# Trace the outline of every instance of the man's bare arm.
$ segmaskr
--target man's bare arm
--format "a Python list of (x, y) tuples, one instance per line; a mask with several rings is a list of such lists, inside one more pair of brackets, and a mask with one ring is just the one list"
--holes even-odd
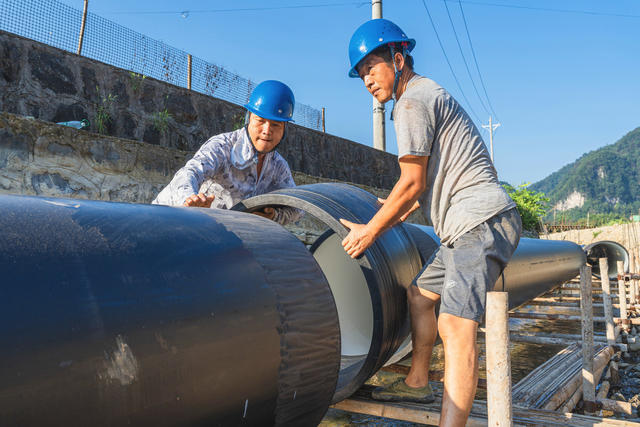
[(384, 231), (397, 223), (415, 204), (418, 198), (426, 190), (426, 176), (429, 157), (408, 155), (399, 159), (401, 174), (399, 179), (379, 211), (366, 225), (353, 223), (343, 219), (339, 221), (350, 230), (349, 235), (342, 241), (343, 246), (349, 255), (355, 258), (367, 249)]

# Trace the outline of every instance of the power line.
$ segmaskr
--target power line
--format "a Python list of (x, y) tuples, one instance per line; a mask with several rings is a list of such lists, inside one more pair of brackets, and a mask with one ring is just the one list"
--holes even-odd
[(467, 98), (453, 69), (437, 31), (433, 20), (425, 0), (421, 0), (426, 11), (439, 44), (450, 70), (459, 89), (470, 110), (475, 117), (478, 122), (481, 122), (477, 114), (473, 109), (471, 104)]
[[(544, 8), (540, 7), (505, 4), (494, 3), (468, 0), (463, 0), (463, 3), (495, 7), (510, 8), (529, 10), (542, 11), (560, 13), (567, 13), (582, 14), (600, 16), (605, 16), (629, 18), (640, 18), (640, 15), (635, 15), (594, 11), (571, 9), (566, 9)], [(444, 0), (452, 2), (457, 0)]]
[(123, 14), (170, 14), (187, 15), (197, 13), (215, 13), (234, 12), (257, 11), (292, 9), (299, 9), (318, 8), (329, 7), (352, 6), (359, 7), (371, 3), (367, 1), (361, 1), (353, 2), (328, 3), (305, 5), (277, 6), (256, 7), (248, 8), (209, 9), (200, 10), (162, 11), (109, 11), (111, 12), (104, 11), (98, 13)]
[(485, 105), (479, 93), (474, 80), (472, 76), (465, 56), (458, 37), (457, 32), (450, 13), (446, 0), (442, 0), (444, 4), (455, 38), (457, 44), (469, 77), (475, 92), (481, 104), (487, 115), (491, 115), (491, 114)]
[(477, 59), (468, 28), (466, 19), (462, 5), (461, 0), (458, 0), (458, 2), (463, 20), (468, 40), (472, 53), (478, 75), (491, 111), (495, 117), (499, 120), (498, 115), (496, 114), (489, 97), (487, 91), (486, 87), (481, 74)]

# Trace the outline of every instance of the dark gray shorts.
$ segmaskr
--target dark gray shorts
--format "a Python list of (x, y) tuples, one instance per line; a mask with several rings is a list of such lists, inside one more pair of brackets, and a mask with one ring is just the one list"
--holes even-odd
[(510, 259), (518, 244), (522, 227), (521, 220), (516, 207), (495, 216), (477, 226), (461, 236), (450, 246), (441, 246), (434, 253), (414, 282), (417, 287), (441, 295), (440, 313), (445, 313), (481, 322), (485, 308), (487, 291), (492, 290), (497, 280)]

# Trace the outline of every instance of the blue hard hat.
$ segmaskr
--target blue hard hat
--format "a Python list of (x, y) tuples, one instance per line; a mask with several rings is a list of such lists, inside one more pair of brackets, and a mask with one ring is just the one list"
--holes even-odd
[(274, 80), (266, 80), (259, 84), (252, 92), (247, 103), (244, 106), (247, 110), (265, 119), (277, 121), (292, 121), (295, 102), (294, 94), (290, 88), (282, 82)]
[(359, 77), (356, 67), (366, 56), (377, 48), (381, 46), (393, 43), (398, 43), (410, 52), (415, 46), (415, 40), (408, 38), (402, 30), (397, 25), (390, 21), (385, 19), (373, 19), (364, 23), (356, 30), (351, 38), (349, 45), (349, 56), (351, 67), (349, 71), (349, 77)]

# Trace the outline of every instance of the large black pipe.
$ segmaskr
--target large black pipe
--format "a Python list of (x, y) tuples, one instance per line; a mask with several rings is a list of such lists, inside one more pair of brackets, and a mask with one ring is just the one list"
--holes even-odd
[[(398, 226), (387, 231), (356, 261), (364, 278), (366, 300), (347, 300), (342, 309), (338, 300), (338, 315), (343, 318), (356, 308), (349, 306), (354, 302), (371, 306), (372, 317), (363, 323), (368, 330), (363, 332), (365, 344), (361, 351), (341, 352), (341, 366), (338, 383), (333, 398), (334, 402), (342, 400), (353, 393), (391, 358), (410, 333), (406, 301), (406, 289), (421, 268), (422, 264), (419, 253), (404, 227)], [(359, 188), (344, 184), (332, 183), (328, 184), (315, 184), (280, 190), (250, 198), (235, 206), (235, 210), (252, 211), (269, 206), (286, 206), (301, 209), (326, 224), (337, 237), (328, 249), (329, 257), (319, 259), (320, 264), (328, 275), (335, 262), (342, 262), (346, 267), (350, 261), (344, 261), (348, 256), (337, 243), (349, 233), (340, 222), (341, 218), (358, 223), (367, 223), (380, 207), (375, 196)], [(343, 284), (329, 280), (335, 297)], [(352, 329), (351, 325), (341, 322), (342, 336), (344, 340), (346, 329)], [(343, 341), (342, 347), (357, 347)], [(316, 244), (311, 251), (317, 251)]]
[[(580, 267), (586, 263), (585, 253), (580, 246), (572, 242), (567, 241), (521, 238), (517, 248), (504, 271), (495, 284), (494, 290), (509, 292), (509, 305), (510, 309), (514, 308), (523, 304), (551, 289), (575, 277), (579, 273)], [(439, 240), (431, 227), (412, 224), (405, 224), (415, 242), (420, 246), (427, 249), (420, 252), (429, 255), (431, 248), (437, 247)]]
[(0, 426), (34, 425), (317, 425), (325, 412), (335, 391), (340, 361), (339, 327), (333, 299), (324, 275), (303, 244), (279, 225), (254, 215), (228, 211), (16, 196), (0, 196)]

